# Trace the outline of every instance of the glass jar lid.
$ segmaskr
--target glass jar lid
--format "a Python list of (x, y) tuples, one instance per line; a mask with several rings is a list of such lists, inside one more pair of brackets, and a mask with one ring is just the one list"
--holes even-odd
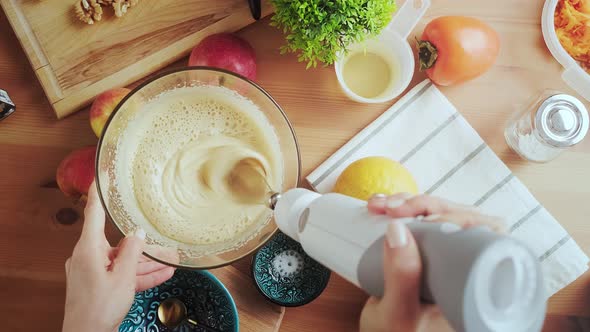
[(535, 127), (537, 128), (539, 136), (548, 144), (552, 146), (562, 148), (572, 146), (580, 142), (585, 136), (588, 130), (589, 124), (589, 119), (587, 110), (583, 103), (573, 96), (565, 94), (556, 94), (543, 101), (538, 108), (534, 116)]

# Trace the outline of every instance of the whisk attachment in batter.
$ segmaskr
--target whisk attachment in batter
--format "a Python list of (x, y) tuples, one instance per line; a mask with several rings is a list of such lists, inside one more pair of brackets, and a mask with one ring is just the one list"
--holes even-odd
[(273, 204), (271, 198), (277, 193), (273, 190), (268, 181), (266, 171), (260, 161), (254, 158), (244, 158), (236, 163), (230, 172), (227, 177), (228, 192), (234, 201), (244, 204), (263, 204), (272, 208)]

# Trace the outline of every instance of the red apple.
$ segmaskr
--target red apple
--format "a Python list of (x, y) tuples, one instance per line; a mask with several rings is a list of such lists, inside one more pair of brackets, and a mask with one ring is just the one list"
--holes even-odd
[(94, 101), (90, 109), (90, 124), (96, 136), (100, 137), (103, 129), (110, 115), (118, 104), (131, 90), (126, 88), (114, 88), (106, 91), (99, 95)]
[(222, 33), (209, 36), (202, 40), (191, 52), (188, 62), (189, 66), (207, 66), (225, 69), (246, 77), (251, 80), (256, 80), (256, 56), (253, 48), (248, 42), (232, 34), (226, 33)]
[(95, 161), (97, 146), (89, 146), (74, 151), (65, 157), (59, 165), (56, 174), (56, 181), (61, 191), (67, 196), (85, 201), (88, 193), (89, 188), (93, 181), (95, 176)]

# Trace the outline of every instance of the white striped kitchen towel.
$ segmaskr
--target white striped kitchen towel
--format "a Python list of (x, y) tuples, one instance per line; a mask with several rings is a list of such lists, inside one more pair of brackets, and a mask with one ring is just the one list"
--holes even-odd
[(512, 235), (528, 244), (542, 263), (548, 296), (552, 295), (576, 279), (587, 270), (588, 258), (566, 231), (511, 172), (431, 81), (427, 80), (419, 84), (382, 115), (353, 138), (306, 178), (313, 188), (321, 193), (330, 192), (342, 170), (354, 161), (367, 156), (384, 156), (402, 162), (415, 177), (422, 192), (439, 196), (457, 202), (478, 206), (486, 213), (504, 218)]

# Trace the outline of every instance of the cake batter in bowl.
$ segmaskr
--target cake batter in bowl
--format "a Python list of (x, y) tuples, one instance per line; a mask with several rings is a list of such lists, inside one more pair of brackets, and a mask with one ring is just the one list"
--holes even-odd
[(264, 186), (274, 192), (281, 192), (297, 186), (300, 173), (299, 151), (294, 132), (285, 114), (272, 98), (259, 86), (243, 77), (223, 70), (201, 67), (188, 67), (163, 73), (138, 86), (118, 105), (106, 125), (98, 146), (96, 174), (99, 195), (109, 217), (125, 236), (140, 227), (147, 232), (145, 254), (168, 265), (191, 268), (209, 268), (228, 264), (254, 251), (273, 235), (277, 228), (272, 218), (272, 211), (265, 206), (264, 196), (236, 199), (236, 193), (251, 193), (240, 186), (261, 183), (256, 181), (236, 182), (235, 172), (244, 168), (239, 165), (256, 165), (256, 170), (262, 177), (241, 174), (238, 179), (263, 179)]

